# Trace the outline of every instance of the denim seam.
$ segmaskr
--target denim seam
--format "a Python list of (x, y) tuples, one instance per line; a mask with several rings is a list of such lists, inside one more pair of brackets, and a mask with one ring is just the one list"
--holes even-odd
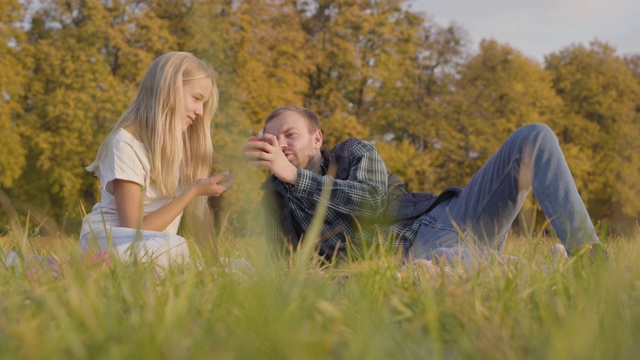
[(487, 196), (480, 207), (478, 211), (472, 218), (471, 226), (474, 226), (478, 220), (480, 216), (485, 209), (488, 203), (493, 197), (497, 191), (499, 187), (503, 184), (508, 175), (513, 169), (515, 163), (520, 162), (521, 158), (521, 154), (516, 154), (518, 155), (514, 155), (514, 158), (510, 166), (506, 168), (505, 172), (502, 175), (500, 180), (492, 190), (489, 197)]
[[(564, 227), (561, 223), (556, 226), (552, 225), (557, 222), (561, 220), (556, 216), (552, 219), (545, 215), (545, 216), (549, 222), (557, 237), (561, 239), (568, 239), (568, 234), (564, 232)], [(546, 197), (541, 197), (542, 199), (536, 197), (536, 199), (543, 209), (548, 208), (546, 209), (552, 208), (548, 202), (544, 198)], [(532, 186), (535, 185), (535, 188), (539, 188), (536, 182), (531, 178)], [(534, 193), (535, 195), (535, 190)]]

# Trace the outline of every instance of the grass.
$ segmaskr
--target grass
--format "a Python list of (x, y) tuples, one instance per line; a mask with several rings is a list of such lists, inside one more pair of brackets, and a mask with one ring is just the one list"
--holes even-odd
[[(27, 273), (22, 266), (0, 267), (0, 359), (78, 358), (107, 359), (143, 358), (192, 359), (424, 359), (504, 359), (508, 358), (567, 359), (636, 358), (640, 350), (640, 266), (638, 262), (638, 238), (607, 240), (610, 260), (600, 267), (571, 262), (554, 266), (549, 256), (550, 241), (539, 239), (510, 239), (508, 252), (527, 261), (516, 267), (499, 261), (465, 274), (441, 272), (434, 277), (419, 267), (401, 268), (394, 256), (374, 245), (365, 260), (344, 263), (322, 270), (299, 260), (290, 268), (283, 263), (265, 261), (266, 248), (261, 238), (240, 238), (229, 235), (218, 241), (225, 256), (246, 258), (255, 270), (250, 273), (228, 271), (224, 265), (201, 258), (202, 269), (194, 267), (173, 268), (160, 277), (148, 263), (92, 263), (77, 256), (77, 239), (64, 236), (43, 250), (37, 238), (28, 239), (7, 237), (1, 247), (5, 253), (27, 240), (38, 254), (54, 256), (62, 263), (60, 276), (41, 264), (29, 265), (40, 271)], [(543, 264), (551, 268), (547, 276), (539, 269)]]

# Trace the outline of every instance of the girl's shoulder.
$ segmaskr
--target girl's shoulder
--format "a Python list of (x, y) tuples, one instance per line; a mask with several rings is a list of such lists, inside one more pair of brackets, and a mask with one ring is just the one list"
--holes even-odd
[(146, 151), (143, 143), (138, 140), (135, 136), (125, 129), (122, 128), (117, 130), (113, 137), (111, 141), (110, 148), (110, 152), (120, 154), (128, 154), (132, 155), (134, 154), (139, 157), (144, 155), (146, 157)]
[(130, 132), (124, 128), (119, 128), (114, 136), (114, 140), (115, 139), (129, 143), (139, 144), (142, 145), (142, 143)]
[(120, 128), (114, 135), (111, 143), (113, 148), (123, 146), (132, 148), (136, 151), (144, 151), (145, 147), (144, 144), (129, 131), (124, 128)]

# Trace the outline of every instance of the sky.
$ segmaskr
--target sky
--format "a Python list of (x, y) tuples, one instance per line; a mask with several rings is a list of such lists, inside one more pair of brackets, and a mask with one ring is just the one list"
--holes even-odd
[(608, 43), (617, 49), (617, 55), (640, 54), (640, 0), (468, 0), (409, 0), (413, 11), (425, 13), (439, 25), (446, 26), (453, 22), (457, 23), (467, 31), (472, 42), (473, 49), (477, 51), (480, 40), (492, 38), (501, 43), (506, 43), (530, 57), (542, 62), (545, 55), (558, 51), (572, 44), (580, 44), (588, 46), (590, 41), (597, 39)]

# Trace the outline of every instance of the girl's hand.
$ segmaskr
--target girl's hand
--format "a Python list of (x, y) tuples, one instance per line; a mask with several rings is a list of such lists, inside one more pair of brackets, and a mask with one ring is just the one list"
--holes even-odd
[(235, 177), (235, 173), (228, 170), (207, 178), (196, 180), (175, 198), (159, 209), (151, 213), (145, 215), (142, 203), (143, 195), (142, 190), (142, 186), (134, 182), (117, 179), (113, 181), (114, 194), (120, 226), (130, 228), (157, 231), (163, 231), (181, 213), (191, 200), (198, 196), (218, 196), (231, 186)]
[(232, 185), (236, 175), (235, 171), (230, 171), (229, 169), (225, 169), (225, 171), (220, 175), (223, 175), (223, 179), (217, 184), (227, 189)]
[(230, 172), (228, 169), (223, 172), (219, 174), (212, 175), (211, 177), (197, 180), (190, 186), (194, 189), (197, 196), (218, 196), (228, 188), (231, 186), (235, 177), (235, 172)]

